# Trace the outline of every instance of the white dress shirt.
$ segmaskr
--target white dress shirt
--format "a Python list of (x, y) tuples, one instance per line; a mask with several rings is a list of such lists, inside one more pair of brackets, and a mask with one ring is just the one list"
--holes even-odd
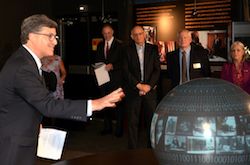
[(114, 37), (112, 37), (109, 41), (105, 41), (104, 49), (104, 53), (107, 58), (107, 53), (106, 55), (107, 49), (106, 51), (107, 47), (107, 42), (108, 44), (109, 50), (114, 39)]
[(141, 76), (141, 81), (145, 80), (144, 79), (144, 54), (145, 44), (141, 45), (136, 44), (136, 47), (139, 60), (140, 64)]
[[(39, 74), (42, 75), (42, 71), (41, 68), (42, 64), (41, 61), (36, 54), (29, 49), (26, 45), (21, 45), (31, 54), (35, 61), (38, 69), (39, 70)], [(88, 118), (90, 116), (92, 116), (92, 100), (88, 100), (87, 103), (87, 114)]]

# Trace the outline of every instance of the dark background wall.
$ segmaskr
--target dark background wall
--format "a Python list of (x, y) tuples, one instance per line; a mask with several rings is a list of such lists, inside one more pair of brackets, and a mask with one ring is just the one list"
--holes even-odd
[[(118, 17), (119, 29), (119, 35), (118, 37), (122, 39), (128, 39), (127, 34), (128, 30), (131, 26), (132, 20), (132, 14), (133, 0), (104, 0), (104, 14), (106, 15), (109, 13), (116, 13)], [(74, 0), (69, 3), (69, 1), (67, 0), (54, 0), (52, 1), (53, 15), (59, 17), (67, 15), (80, 15), (79, 10), (78, 10), (80, 5), (82, 4), (84, 5), (88, 5), (88, 12), (91, 13), (97, 13), (101, 14), (102, 12), (102, 0)]]
[(3, 64), (8, 57), (9, 57), (10, 53), (18, 47), (20, 42), (19, 38), (21, 21), (26, 17), (32, 14), (39, 13), (44, 13), (50, 16), (51, 16), (51, 9), (50, 0), (35, 1), (29, 0), (24, 0), (20, 1), (16, 0), (9, 0), (7, 1), (0, 1), (0, 18), (1, 24), (0, 22), (1, 27), (0, 28), (0, 69)]
[[(41, 13), (45, 14), (54, 19), (58, 19), (58, 18), (71, 15), (74, 16), (80, 15), (79, 10), (79, 5), (83, 4), (88, 6), (88, 13), (97, 13), (100, 15), (102, 12), (102, 0), (42, 0), (38, 1), (30, 0), (9, 0), (5, 1), (0, 1), (0, 18), (1, 22), (0, 35), (0, 69), (10, 54), (12, 52), (19, 46), (20, 42), (19, 38), (21, 21), (26, 17), (33, 14)], [(126, 41), (129, 39), (129, 32), (133, 24), (134, 20), (134, 13), (133, 8), (134, 4), (134, 0), (104, 0), (104, 7), (105, 15), (108, 13), (116, 13), (118, 21), (117, 24), (117, 30), (116, 34), (119, 39)], [(232, 21), (244, 21), (243, 10), (243, 0), (232, 0)], [(178, 4), (186, 2), (181, 0), (177, 0)], [(95, 34), (100, 34), (99, 30), (97, 33)]]
[[(38, 14), (43, 13), (56, 20), (58, 18), (65, 16), (73, 15), (76, 16), (80, 14), (78, 9), (80, 4), (88, 5), (88, 13), (95, 13), (102, 14), (102, 1), (100, 0), (45, 0), (36, 1), (32, 0), (21, 0), (23, 1), (15, 0), (9, 0), (7, 1), (0, 1), (0, 18), (1, 22), (0, 35), (0, 69), (6, 60), (15, 49), (17, 49), (20, 44), (20, 40), (19, 38), (21, 21), (28, 16), (34, 14)], [(132, 25), (132, 9), (133, 5), (132, 0), (105, 0), (104, 5), (104, 9), (105, 13), (116, 13), (118, 18), (119, 37), (121, 40), (127, 40), (129, 36), (129, 30)]]

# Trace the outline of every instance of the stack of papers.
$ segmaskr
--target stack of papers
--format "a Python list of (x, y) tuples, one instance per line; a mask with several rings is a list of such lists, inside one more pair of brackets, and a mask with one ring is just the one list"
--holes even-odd
[(106, 64), (102, 63), (96, 63), (96, 64), (92, 66), (95, 68), (94, 70), (96, 77), (98, 85), (99, 86), (100, 86), (110, 81), (110, 77), (108, 71), (106, 69)]
[(66, 132), (64, 131), (59, 130), (50, 128), (41, 128), (40, 131), (38, 142), (37, 155), (38, 157), (50, 159), (57, 160), (61, 159), (61, 157), (65, 140), (66, 134)]

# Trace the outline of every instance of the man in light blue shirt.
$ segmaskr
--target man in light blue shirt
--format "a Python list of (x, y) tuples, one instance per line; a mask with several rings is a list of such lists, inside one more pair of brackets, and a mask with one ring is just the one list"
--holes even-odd
[[(205, 77), (209, 77), (211, 73), (210, 70), (210, 66), (208, 57), (208, 53), (205, 49), (201, 49), (191, 44), (192, 41), (191, 32), (185, 29), (178, 33), (177, 40), (179, 48), (172, 52), (170, 52), (166, 54), (167, 64), (167, 68), (168, 78), (170, 79), (171, 83), (171, 88), (173, 88), (176, 86), (184, 83), (182, 79), (183, 79), (183, 66), (186, 66), (186, 70), (185, 70), (187, 74), (186, 77), (187, 81), (189, 81), (195, 78)], [(183, 51), (185, 51), (186, 59), (185, 58), (186, 63), (184, 65), (182, 62)]]

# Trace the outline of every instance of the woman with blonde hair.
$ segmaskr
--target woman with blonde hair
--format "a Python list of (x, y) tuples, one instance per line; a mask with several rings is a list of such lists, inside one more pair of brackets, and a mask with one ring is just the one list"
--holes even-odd
[(250, 93), (250, 62), (246, 60), (246, 58), (245, 47), (243, 43), (239, 41), (235, 41), (231, 46), (231, 50), (230, 50), (232, 61), (232, 62), (225, 63), (222, 68), (221, 74), (221, 78), (228, 81), (233, 83), (237, 85), (247, 92), (249, 95)]

